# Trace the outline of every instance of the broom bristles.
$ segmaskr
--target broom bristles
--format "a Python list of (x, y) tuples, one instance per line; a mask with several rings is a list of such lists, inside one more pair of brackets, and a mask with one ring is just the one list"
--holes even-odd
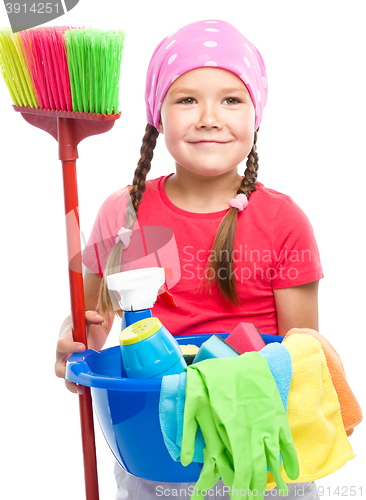
[(29, 69), (26, 63), (21, 47), (18, 46), (17, 41), (10, 28), (4, 28), (0, 30), (0, 70), (10, 93), (13, 103), (18, 106), (23, 106), (39, 108), (39, 104), (37, 100), (33, 83), (30, 76)]
[(125, 37), (125, 33), (121, 30), (115, 30), (105, 31), (97, 29), (88, 28), (77, 30), (70, 30), (65, 33), (73, 105), (75, 111), (105, 114), (117, 113), (119, 104), (119, 89), (120, 69)]
[(0, 30), (0, 68), (14, 103), (21, 106), (36, 107), (61, 111), (71, 111), (104, 114), (118, 113), (120, 69), (125, 37), (123, 30), (113, 30), (105, 31), (98, 29), (72, 28), (63, 26), (61, 27), (43, 27), (20, 31), (13, 35), (10, 28)]

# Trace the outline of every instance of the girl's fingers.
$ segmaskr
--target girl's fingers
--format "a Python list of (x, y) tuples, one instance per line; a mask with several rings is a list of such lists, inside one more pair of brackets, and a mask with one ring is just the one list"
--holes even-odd
[(100, 324), (104, 321), (104, 317), (100, 316), (96, 311), (86, 311), (85, 318), (86, 316), (87, 327), (89, 322), (89, 324)]
[(79, 353), (85, 351), (85, 345), (81, 343), (74, 342), (71, 335), (67, 335), (60, 338), (57, 343), (56, 359), (55, 366), (55, 373), (57, 377), (61, 378), (65, 378), (66, 372), (66, 363), (71, 354), (75, 353)]
[[(59, 339), (57, 343), (57, 353), (66, 354), (70, 354), (78, 352), (84, 352), (85, 348), (84, 344), (79, 342), (75, 342), (73, 336), (73, 332), (72, 325), (70, 325), (67, 330), (63, 332)], [(85, 315), (86, 319), (86, 325), (87, 327), (93, 324), (100, 324), (104, 322), (104, 318), (95, 311), (87, 311)]]
[(85, 345), (81, 343), (77, 342), (74, 342), (72, 338), (67, 336), (60, 338), (57, 343), (57, 353), (62, 355), (75, 353), (79, 352), (83, 352), (85, 349)]
[[(70, 325), (62, 332), (57, 344), (55, 368), (55, 375), (60, 378), (65, 378), (66, 372), (66, 364), (69, 357), (74, 353), (79, 353), (85, 351), (86, 347), (82, 342), (74, 342), (72, 325)], [(95, 311), (86, 311), (85, 316), (86, 320), (87, 332), (88, 335), (88, 327), (91, 325), (97, 325), (103, 323), (104, 318)], [(83, 394), (83, 387), (69, 381), (65, 380), (65, 385), (70, 392), (74, 393)]]
[(78, 394), (83, 394), (83, 386), (76, 384), (67, 380), (65, 380), (65, 385), (68, 390), (73, 393)]

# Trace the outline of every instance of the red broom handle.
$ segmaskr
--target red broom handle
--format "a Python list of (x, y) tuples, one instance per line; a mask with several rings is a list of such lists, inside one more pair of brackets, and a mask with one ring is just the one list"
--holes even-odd
[[(62, 161), (67, 239), (69, 270), (69, 275), (71, 306), (74, 336), (74, 341), (83, 343), (87, 347), (84, 293), (82, 267), (80, 235), (80, 226), (78, 208), (78, 197), (76, 167), (76, 160)], [(94, 428), (92, 406), (90, 387), (83, 387), (84, 393), (79, 398), (83, 454), (84, 460), (84, 468), (86, 495), (86, 500), (99, 500), (99, 496)]]

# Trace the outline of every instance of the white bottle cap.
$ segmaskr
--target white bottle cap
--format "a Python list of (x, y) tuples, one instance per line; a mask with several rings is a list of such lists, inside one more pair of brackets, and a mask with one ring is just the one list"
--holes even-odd
[(107, 285), (109, 289), (119, 292), (121, 296), (120, 305), (123, 311), (135, 311), (150, 308), (152, 308), (157, 299), (157, 295), (160, 287), (165, 283), (165, 273), (164, 268), (154, 267), (151, 268), (139, 269), (112, 274), (107, 277)]

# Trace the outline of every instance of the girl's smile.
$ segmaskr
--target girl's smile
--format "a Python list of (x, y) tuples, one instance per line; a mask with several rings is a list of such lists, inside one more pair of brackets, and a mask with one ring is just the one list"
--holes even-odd
[(192, 142), (188, 141), (188, 143), (197, 146), (205, 146), (209, 147), (210, 146), (221, 145), (225, 145), (230, 143), (231, 141), (224, 142), (220, 141), (214, 141), (204, 140), (200, 140), (202, 141), (198, 141)]
[(255, 116), (255, 110), (249, 93), (243, 81), (235, 74), (223, 69), (206, 67), (191, 70), (176, 79), (169, 89), (163, 102), (161, 114), (160, 132), (164, 134), (166, 145), (170, 153), (175, 160), (177, 169), (183, 168), (200, 176), (220, 176), (234, 169), (248, 156), (253, 143)]

